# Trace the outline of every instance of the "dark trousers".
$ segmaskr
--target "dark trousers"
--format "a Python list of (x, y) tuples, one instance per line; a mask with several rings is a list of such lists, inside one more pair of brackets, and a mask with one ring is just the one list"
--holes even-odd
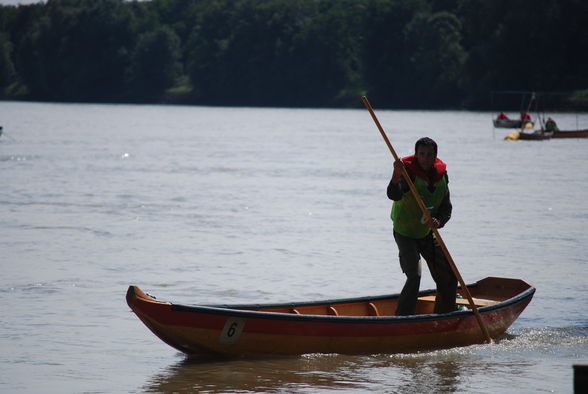
[(398, 246), (400, 265), (407, 278), (399, 298), (396, 315), (413, 315), (416, 311), (416, 305), (421, 279), (421, 266), (420, 255), (424, 258), (429, 268), (432, 277), (436, 284), (437, 292), (434, 313), (444, 313), (456, 310), (456, 302), (457, 280), (441, 249), (434, 238), (432, 232), (424, 238), (416, 239), (404, 236), (394, 231), (394, 237)]

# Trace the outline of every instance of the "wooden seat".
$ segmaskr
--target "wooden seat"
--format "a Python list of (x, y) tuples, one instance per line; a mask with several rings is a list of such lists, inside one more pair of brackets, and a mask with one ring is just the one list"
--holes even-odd
[[(498, 303), (497, 301), (483, 299), (473, 298), (474, 303), (477, 307), (481, 307), (491, 305)], [(431, 302), (435, 302), (436, 295), (431, 295), (429, 296), (422, 296), (417, 299), (420, 301)], [(458, 305), (462, 305), (469, 306), (470, 304), (467, 298), (457, 298), (456, 300), (456, 304)]]

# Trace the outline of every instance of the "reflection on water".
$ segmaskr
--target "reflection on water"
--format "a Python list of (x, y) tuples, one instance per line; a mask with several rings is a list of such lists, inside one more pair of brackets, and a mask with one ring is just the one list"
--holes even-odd
[(153, 376), (141, 390), (148, 392), (178, 393), (199, 392), (203, 391), (220, 392), (236, 391), (243, 392), (277, 391), (284, 392), (314, 392), (322, 390), (344, 392), (364, 392), (368, 391), (406, 393), (439, 392), (445, 393), (478, 391), (488, 393), (487, 387), (501, 387), (502, 392), (516, 392), (520, 389), (510, 384), (512, 376), (530, 378), (541, 363), (545, 352), (550, 352), (556, 343), (562, 351), (561, 358), (573, 358), (588, 349), (588, 328), (526, 330), (518, 333), (505, 335), (493, 344), (476, 345), (468, 347), (410, 354), (356, 356), (315, 354), (296, 357), (262, 358), (230, 358), (211, 356), (187, 357)]
[(309, 355), (292, 358), (242, 359), (197, 359), (188, 357), (154, 376), (143, 389), (148, 392), (179, 392), (212, 391), (216, 392), (237, 391), (284, 391), (311, 392), (319, 390), (331, 390), (355, 392), (360, 391), (425, 392), (430, 391), (455, 392), (460, 388), (462, 371), (467, 371), (466, 364), (471, 360), (460, 358), (458, 353), (434, 352), (414, 355), (393, 355), (352, 356), (338, 355)]
[(268, 358), (253, 359), (225, 358), (204, 358), (188, 357), (153, 377), (151, 381), (144, 389), (148, 392), (170, 392), (213, 391), (255, 391), (292, 390), (300, 391), (323, 388), (338, 389), (360, 389), (363, 383), (349, 376), (353, 370), (352, 365), (355, 361), (351, 358), (337, 355), (308, 355), (300, 357)]
[[(501, 363), (480, 362), (471, 354), (453, 351), (437, 352), (408, 355), (392, 355), (353, 356), (335, 355), (311, 355), (294, 358), (250, 359), (228, 360), (224, 359), (208, 360), (186, 358), (153, 377), (143, 389), (148, 392), (181, 392), (211, 391), (215, 392), (238, 391), (258, 392), (263, 391), (282, 391), (311, 392), (323, 390), (332, 390), (352, 392), (381, 391), (404, 393), (441, 392), (456, 392), (464, 389), (472, 372), (484, 374), (484, 371), (495, 369), (497, 373), (505, 366)], [(508, 364), (509, 373), (516, 373), (517, 369), (523, 370), (528, 367), (528, 362)]]

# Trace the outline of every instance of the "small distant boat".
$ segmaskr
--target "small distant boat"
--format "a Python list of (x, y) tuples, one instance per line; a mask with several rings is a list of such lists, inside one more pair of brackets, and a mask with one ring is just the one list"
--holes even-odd
[(510, 140), (544, 140), (552, 138), (588, 138), (588, 129), (578, 130), (563, 130), (547, 131), (542, 129), (531, 132), (527, 132), (514, 130), (505, 137), (505, 139)]
[(588, 129), (583, 129), (579, 130), (555, 130), (553, 133), (552, 138), (588, 138)]
[(524, 127), (522, 127), (523, 124), (521, 120), (511, 119), (493, 119), (493, 124), (495, 128), (519, 128), (517, 129), (526, 128), (533, 128), (535, 124), (531, 121), (526, 121), (524, 125)]
[[(129, 286), (125, 299), (132, 310), (154, 334), (170, 346), (188, 354), (259, 355), (297, 355), (311, 353), (365, 354), (409, 352), (470, 345), (484, 342), (485, 338), (467, 299), (457, 298), (457, 303), (464, 309), (442, 314), (433, 314), (435, 290), (420, 291), (417, 306), (417, 314), (410, 316), (394, 316), (399, 295), (391, 295), (312, 302), (257, 305), (207, 305), (187, 306), (160, 301), (145, 293), (138, 286)], [(529, 304), (536, 289), (524, 280), (507, 278), (489, 277), (467, 286), (491, 337), (495, 339), (504, 333)]]

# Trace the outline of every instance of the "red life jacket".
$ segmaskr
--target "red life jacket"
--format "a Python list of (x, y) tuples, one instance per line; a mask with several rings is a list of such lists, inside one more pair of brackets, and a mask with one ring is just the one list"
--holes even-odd
[(428, 174), (421, 168), (415, 155), (413, 155), (402, 158), (402, 161), (408, 170), (412, 180), (414, 181), (416, 175), (418, 176), (427, 182), (431, 187), (435, 184), (443, 177), (446, 172), (446, 165), (443, 161), (438, 158), (435, 158), (432, 169)]

